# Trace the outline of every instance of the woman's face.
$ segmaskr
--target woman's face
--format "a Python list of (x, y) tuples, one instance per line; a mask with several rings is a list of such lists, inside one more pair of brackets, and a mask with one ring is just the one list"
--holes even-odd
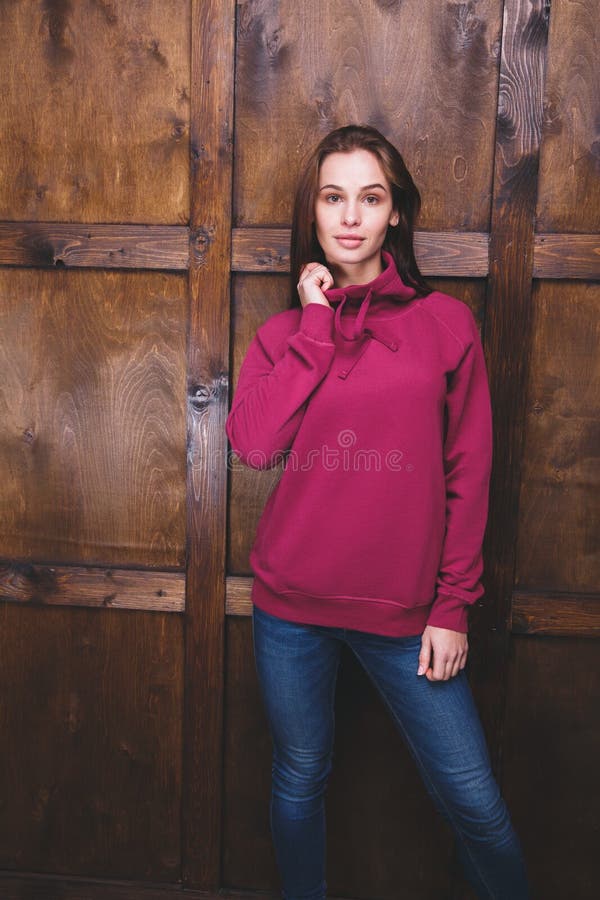
[(379, 275), (382, 271), (381, 252), (388, 226), (398, 224), (398, 214), (393, 208), (391, 187), (377, 157), (367, 150), (358, 149), (347, 153), (336, 152), (328, 155), (321, 164), (315, 208), (315, 225), (317, 238), (334, 277), (337, 286), (366, 283)]

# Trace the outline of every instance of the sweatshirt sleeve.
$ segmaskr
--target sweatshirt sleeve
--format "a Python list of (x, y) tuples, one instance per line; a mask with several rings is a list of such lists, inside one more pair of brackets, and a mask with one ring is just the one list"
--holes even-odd
[(249, 347), (241, 367), (234, 399), (226, 423), (226, 432), (233, 450), (244, 464), (256, 469), (272, 468), (281, 460), (281, 456), (291, 445), (301, 423), (309, 396), (322, 380), (330, 368), (335, 352), (335, 344), (332, 336), (334, 311), (331, 307), (312, 302), (303, 307), (298, 330), (287, 338), (287, 346), (282, 356), (275, 362), (265, 339), (265, 326), (260, 327)]
[(446, 491), (446, 530), (436, 582), (436, 594), (426, 624), (468, 633), (468, 608), (485, 593), (480, 581), (483, 570), (482, 545), (487, 521), (490, 477), (492, 461), (492, 413), (489, 386), (483, 349), (474, 316), (467, 306), (470, 334), (458, 366), (450, 375), (446, 398), (446, 424), (444, 446), (444, 464)]

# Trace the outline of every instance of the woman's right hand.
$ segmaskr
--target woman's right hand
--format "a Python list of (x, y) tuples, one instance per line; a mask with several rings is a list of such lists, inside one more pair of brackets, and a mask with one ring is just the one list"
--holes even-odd
[(299, 296), (303, 307), (312, 302), (319, 303), (327, 306), (331, 308), (329, 303), (323, 292), (334, 286), (334, 280), (330, 272), (325, 265), (316, 262), (312, 262), (304, 265), (300, 273), (300, 278), (297, 287)]

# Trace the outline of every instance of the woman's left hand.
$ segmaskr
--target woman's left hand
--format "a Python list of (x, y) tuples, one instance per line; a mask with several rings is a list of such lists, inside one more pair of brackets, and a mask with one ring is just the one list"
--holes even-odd
[(427, 625), (424, 629), (419, 657), (419, 664), (418, 675), (425, 674), (429, 681), (448, 680), (465, 667), (468, 649), (468, 643), (467, 634), (435, 626)]

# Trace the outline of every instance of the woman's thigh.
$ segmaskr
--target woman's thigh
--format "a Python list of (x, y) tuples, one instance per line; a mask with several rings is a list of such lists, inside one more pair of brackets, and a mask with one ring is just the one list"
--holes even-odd
[(425, 675), (417, 676), (421, 637), (397, 639), (356, 633), (349, 643), (389, 708), (423, 776), (426, 785), (441, 813), (456, 822), (464, 816), (475, 821), (478, 809), (487, 818), (495, 812), (499, 819), (504, 815), (498, 787), (492, 773), (486, 740), (465, 670), (446, 681), (429, 681)]
[(274, 616), (253, 605), (253, 641), (257, 674), (265, 710), (274, 742), (281, 748), (289, 747), (299, 750), (330, 750), (333, 745), (335, 688), (342, 644), (327, 628), (291, 622)]

